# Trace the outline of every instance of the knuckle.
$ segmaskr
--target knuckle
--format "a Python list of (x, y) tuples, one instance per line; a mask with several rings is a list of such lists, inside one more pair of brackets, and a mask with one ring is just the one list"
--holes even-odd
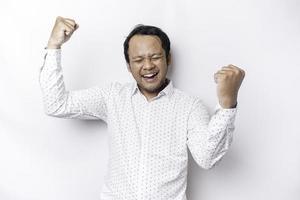
[(227, 66), (223, 66), (222, 69), (226, 70), (227, 69), (231, 69)]
[(71, 27), (71, 26), (65, 23), (63, 23), (63, 24), (66, 29), (70, 29)]
[(57, 15), (56, 21), (59, 23), (63, 22), (64, 19), (62, 18), (64, 17), (58, 16)]
[(69, 23), (73, 25), (76, 23), (73, 21), (66, 21)]
[(234, 72), (234, 73), (238, 75), (242, 73), (241, 72), (239, 69), (235, 69)]
[(227, 71), (226, 75), (231, 76), (235, 74), (235, 72), (231, 70), (229, 71)]
[(246, 75), (245, 74), (245, 71), (241, 69), (239, 71), (238, 69), (238, 74), (242, 76)]
[(65, 24), (63, 20), (64, 19), (60, 19), (59, 21), (58, 19), (58, 24), (62, 26), (65, 26)]

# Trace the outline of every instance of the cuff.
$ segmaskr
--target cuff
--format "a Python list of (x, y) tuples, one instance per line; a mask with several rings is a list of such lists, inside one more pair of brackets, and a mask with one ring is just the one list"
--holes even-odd
[(45, 46), (44, 51), (44, 57), (42, 66), (39, 69), (40, 73), (46, 64), (49, 68), (55, 68), (60, 67), (61, 57), (61, 49), (47, 49)]
[(229, 118), (235, 115), (237, 111), (238, 107), (238, 102), (234, 108), (223, 108), (219, 103), (219, 101), (215, 107), (215, 113), (220, 112), (225, 115), (229, 117)]
[(61, 49), (48, 49), (46, 46), (44, 49), (44, 58), (45, 60), (46, 56), (60, 56), (61, 54)]

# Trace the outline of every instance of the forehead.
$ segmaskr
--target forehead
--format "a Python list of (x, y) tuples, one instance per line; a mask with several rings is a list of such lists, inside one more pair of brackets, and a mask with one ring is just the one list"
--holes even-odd
[(163, 53), (163, 50), (160, 39), (158, 36), (152, 35), (135, 35), (130, 39), (129, 43), (129, 47), (128, 51), (129, 55), (144, 55), (156, 53)]

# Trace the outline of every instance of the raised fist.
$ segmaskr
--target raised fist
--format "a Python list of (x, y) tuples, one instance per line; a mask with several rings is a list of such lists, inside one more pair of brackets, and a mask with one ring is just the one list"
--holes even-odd
[(238, 91), (240, 87), (245, 75), (245, 71), (235, 66), (230, 64), (230, 65), (222, 67), (222, 69), (218, 71), (214, 74), (214, 79), (217, 84), (217, 93), (220, 105), (224, 108), (232, 108), (236, 105), (237, 101)]
[(57, 49), (61, 48), (61, 45), (70, 39), (70, 38), (75, 30), (77, 30), (79, 26), (73, 19), (65, 18), (58, 16), (56, 19), (55, 24), (52, 30), (51, 35), (48, 41), (47, 47), (48, 49), (52, 48)]

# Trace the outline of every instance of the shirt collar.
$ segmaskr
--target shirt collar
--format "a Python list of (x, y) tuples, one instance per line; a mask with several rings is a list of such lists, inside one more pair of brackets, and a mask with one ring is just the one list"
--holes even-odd
[[(170, 98), (174, 90), (174, 88), (172, 80), (171, 80), (167, 78), (166, 78), (169, 82), (167, 86), (161, 91), (160, 91), (156, 97), (160, 96), (165, 95), (169, 98)], [(131, 95), (131, 96), (135, 94), (138, 90), (140, 92), (136, 81), (135, 81), (132, 88)]]

